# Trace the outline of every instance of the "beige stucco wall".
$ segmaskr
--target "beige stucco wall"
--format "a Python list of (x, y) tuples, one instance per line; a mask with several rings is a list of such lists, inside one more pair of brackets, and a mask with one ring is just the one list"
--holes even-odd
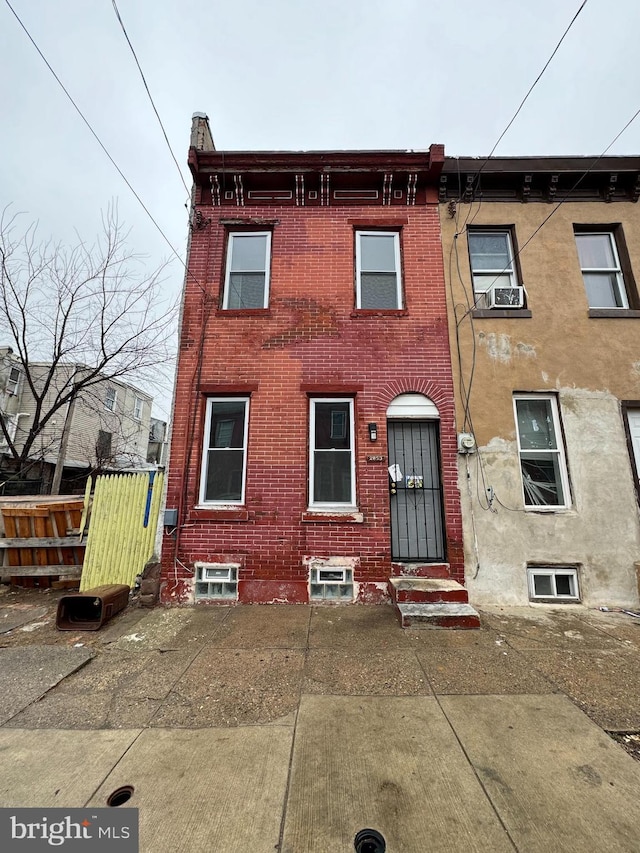
[[(631, 203), (564, 203), (520, 255), (519, 261), (532, 318), (464, 318), (458, 325), (463, 380), (468, 385), (472, 363), (474, 337), (476, 346), (470, 410), (485, 477), (481, 480), (478, 456), (459, 457), (460, 482), (463, 507), (467, 583), (472, 601), (521, 604), (528, 602), (526, 563), (578, 564), (582, 601), (588, 605), (638, 606), (638, 592), (634, 562), (640, 559), (640, 519), (619, 401), (640, 399), (640, 318), (590, 318), (573, 232), (573, 224), (621, 224), (633, 269), (640, 278), (640, 207)], [(537, 512), (524, 509), (512, 400), (514, 392), (557, 392), (566, 449), (572, 501), (568, 510)], [(459, 205), (456, 218), (451, 218), (445, 204), (441, 208), (443, 249), (450, 296), (450, 328), (454, 369), (456, 376), (458, 426), (462, 429), (464, 418), (460, 387), (454, 306), (459, 320), (465, 310), (464, 284), (471, 295), (472, 289), (466, 235), (463, 226), (470, 206)], [(554, 207), (540, 203), (484, 203), (470, 214), (474, 225), (515, 225), (516, 242), (520, 248)], [(489, 510), (485, 492), (490, 486), (495, 497)], [(461, 233), (455, 241), (456, 224)]]

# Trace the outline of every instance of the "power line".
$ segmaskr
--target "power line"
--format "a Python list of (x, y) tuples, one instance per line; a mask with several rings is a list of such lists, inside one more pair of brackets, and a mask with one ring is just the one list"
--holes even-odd
[(188, 275), (193, 278), (204, 293), (205, 289), (195, 276), (190, 272), (186, 263), (179, 254), (145, 204), (107, 149), (96, 132), (75, 101), (31, 35), (27, 28), (11, 5), (10, 0), (5, 0), (5, 2), (34, 47), (88, 129), (125, 183), (169, 247), (171, 251), (184, 267)]
[(498, 138), (486, 159), (485, 163), (490, 159), (501, 141), (517, 117), (526, 102), (548, 67), (577, 19), (584, 8), (588, 0), (583, 0), (581, 5), (570, 22), (547, 61), (529, 89), (509, 122)]
[[(580, 176), (577, 180), (560, 200), (553, 209), (543, 220), (525, 242), (511, 258), (511, 263), (496, 275), (494, 281), (509, 270), (511, 265), (521, 254), (542, 228), (555, 214), (565, 202), (569, 200), (572, 194), (582, 182), (593, 170), (597, 164), (606, 154), (609, 150), (640, 114), (640, 107), (616, 135), (601, 153), (595, 158), (591, 164)], [(457, 322), (461, 323), (465, 318), (476, 306), (484, 294), (479, 294), (473, 303)]]
[(115, 0), (111, 0), (117, 18), (135, 61), (137, 66), (149, 99), (159, 123), (166, 143), (178, 171), (181, 180), (187, 194), (190, 199), (191, 194), (190, 190), (186, 183), (181, 169), (168, 138), (167, 134), (160, 116), (155, 104), (137, 56), (126, 29)]
[[(540, 72), (522, 100), (514, 114), (500, 135), (482, 164), (476, 176), (475, 181), (474, 193), (479, 184), (481, 173), (493, 155), (497, 147), (512, 125), (555, 56), (566, 37), (584, 8), (588, 0), (584, 0), (575, 14)], [(468, 220), (471, 213), (472, 205), (471, 206), (463, 227), (467, 225)]]

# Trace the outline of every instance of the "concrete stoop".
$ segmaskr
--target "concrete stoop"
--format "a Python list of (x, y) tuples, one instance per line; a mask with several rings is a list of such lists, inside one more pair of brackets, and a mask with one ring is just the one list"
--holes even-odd
[(389, 581), (390, 594), (396, 606), (402, 628), (447, 628), (472, 629), (481, 627), (478, 613), (468, 602), (468, 591), (460, 584), (450, 578), (392, 577)]

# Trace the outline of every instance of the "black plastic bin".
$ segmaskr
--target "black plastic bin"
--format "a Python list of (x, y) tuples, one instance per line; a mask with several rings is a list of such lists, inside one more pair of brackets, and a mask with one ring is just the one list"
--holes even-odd
[(126, 607), (129, 600), (130, 586), (120, 584), (110, 584), (97, 587), (83, 592), (66, 595), (59, 600), (57, 612), (56, 624), (57, 630), (83, 630), (92, 631), (99, 630), (106, 621)]

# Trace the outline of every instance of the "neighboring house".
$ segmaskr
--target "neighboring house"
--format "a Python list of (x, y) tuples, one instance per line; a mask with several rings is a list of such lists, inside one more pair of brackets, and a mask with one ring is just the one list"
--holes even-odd
[(388, 577), (408, 574), (463, 579), (462, 525), (457, 484), (456, 433), (437, 193), (444, 156), (443, 146), (433, 145), (428, 151), (316, 152), (215, 152), (206, 117), (195, 115), (189, 161), (194, 180), (194, 214), (183, 306), (163, 551), (163, 601), (172, 602), (237, 599), (246, 602), (334, 600), (376, 602), (388, 599)]
[[(90, 473), (148, 467), (147, 458), (151, 416), (152, 397), (130, 385), (117, 381), (105, 379), (82, 393), (71, 406), (66, 406), (56, 412), (38, 438), (29, 456), (30, 466), (27, 472), (19, 472), (4, 437), (0, 436), (0, 470), (1, 492), (5, 494), (28, 493), (49, 493), (54, 471), (62, 450), (63, 471), (62, 475), (63, 491), (81, 491)], [(19, 452), (22, 448), (32, 423), (35, 409), (35, 399), (25, 379), (23, 367), (8, 347), (0, 350), (0, 408), (7, 420), (9, 432)], [(82, 365), (62, 364), (56, 369), (50, 394), (44, 399), (43, 411), (49, 409), (57, 388), (63, 387), (73, 374), (87, 369)], [(36, 383), (43, 383), (50, 370), (50, 365), (32, 363), (29, 370)], [(66, 449), (63, 439), (65, 424), (67, 429)]]
[(640, 551), (639, 481), (640, 455), (640, 217), (637, 202), (640, 195), (640, 157), (527, 157), (490, 159), (446, 158), (441, 181), (441, 226), (450, 308), (450, 335), (456, 379), (458, 429), (463, 434), (458, 477), (463, 503), (466, 579), (472, 602), (520, 605), (533, 601), (580, 602), (588, 606), (637, 606)]

